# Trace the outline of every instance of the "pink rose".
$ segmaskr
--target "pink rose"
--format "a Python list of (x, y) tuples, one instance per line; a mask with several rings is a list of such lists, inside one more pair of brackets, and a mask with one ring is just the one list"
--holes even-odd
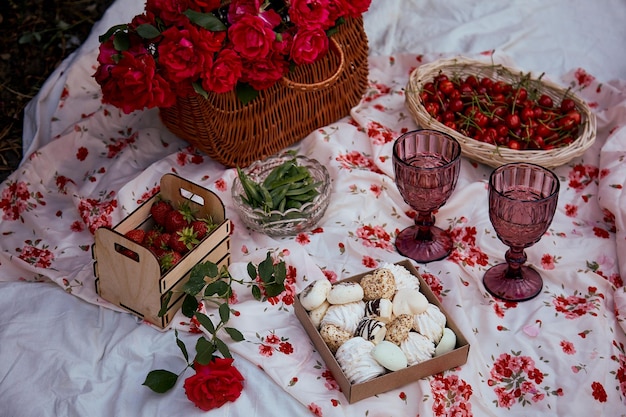
[(208, 365), (194, 364), (196, 374), (186, 379), (184, 383), (184, 388), (187, 396), (196, 406), (204, 411), (208, 411), (214, 408), (219, 408), (227, 402), (236, 400), (240, 395), (243, 388), (243, 384), (244, 378), (236, 368), (232, 365), (233, 359), (214, 358)]
[(260, 59), (264, 59), (269, 55), (276, 36), (272, 29), (267, 26), (262, 19), (256, 16), (247, 15), (242, 17), (228, 29), (228, 35), (233, 45), (233, 49), (241, 55), (245, 59), (251, 60)]
[(205, 72), (202, 83), (203, 88), (208, 91), (212, 91), (218, 93), (224, 93), (233, 90), (242, 74), (242, 60), (233, 49), (223, 49), (217, 56), (209, 71)]
[(308, 30), (302, 29), (294, 36), (291, 52), (291, 58), (297, 65), (310, 64), (325, 55), (328, 50), (329, 44), (328, 38), (323, 30), (319, 29)]

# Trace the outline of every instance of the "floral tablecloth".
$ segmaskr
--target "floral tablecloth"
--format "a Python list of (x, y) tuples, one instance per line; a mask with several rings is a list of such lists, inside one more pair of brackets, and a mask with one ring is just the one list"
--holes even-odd
[[(419, 65), (450, 54), (399, 54), (370, 57), (370, 82), (363, 100), (346, 118), (313, 132), (292, 148), (327, 165), (332, 179), (332, 198), (326, 214), (316, 228), (293, 237), (275, 239), (247, 230), (235, 212), (229, 191), (236, 172), (216, 163), (163, 128), (155, 110), (126, 115), (99, 102), (100, 92), (92, 77), (97, 51), (87, 52), (69, 68), (59, 104), (49, 123), (52, 140), (32, 152), (19, 169), (0, 186), (0, 235), (0, 281), (54, 282), (70, 295), (106, 309), (117, 309), (95, 293), (91, 253), (94, 231), (101, 226), (113, 226), (156, 192), (161, 175), (172, 172), (214, 191), (222, 200), (233, 226), (231, 274), (246, 277), (246, 263), (261, 261), (268, 250), (288, 265), (287, 289), (282, 295), (259, 304), (242, 288), (235, 287), (236, 315), (229, 324), (243, 332), (246, 341), (229, 344), (232, 351), (263, 369), (279, 388), (318, 416), (449, 415), (479, 416), (626, 415), (626, 290), (622, 279), (626, 268), (626, 227), (624, 186), (626, 182), (626, 83), (602, 83), (582, 67), (551, 79), (565, 86), (572, 86), (590, 104), (598, 119), (597, 141), (583, 156), (555, 170), (562, 182), (557, 212), (547, 234), (527, 252), (529, 261), (544, 277), (544, 289), (537, 298), (520, 304), (497, 301), (482, 287), (482, 275), (491, 265), (501, 262), (506, 248), (497, 238), (488, 218), (486, 181), (492, 169), (464, 158), (456, 191), (437, 214), (437, 224), (451, 232), (456, 246), (448, 260), (415, 265), (463, 332), (471, 346), (467, 364), (349, 406), (319, 355), (313, 348), (293, 312), (293, 298), (312, 280), (327, 279), (333, 282), (403, 258), (394, 249), (394, 237), (412, 221), (413, 212), (402, 199), (394, 183), (391, 156), (392, 141), (402, 133), (416, 127), (403, 102), (409, 73)], [(473, 58), (507, 62), (507, 57), (495, 50)], [(187, 320), (180, 314), (174, 321), (174, 327), (189, 331)], [(191, 403), (178, 403), (189, 414), (197, 412)], [(183, 398), (182, 381), (170, 396)], [(254, 381), (247, 381), (245, 391), (254, 392)], [(155, 394), (148, 401), (166, 401)]]

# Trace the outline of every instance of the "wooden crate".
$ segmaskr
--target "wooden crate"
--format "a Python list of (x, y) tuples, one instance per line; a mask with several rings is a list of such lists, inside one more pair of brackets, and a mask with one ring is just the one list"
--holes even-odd
[[(102, 298), (131, 312), (143, 319), (161, 328), (167, 327), (180, 307), (184, 298), (181, 288), (188, 279), (191, 269), (200, 262), (211, 261), (221, 267), (230, 265), (230, 222), (225, 216), (225, 208), (218, 196), (209, 190), (173, 174), (165, 174), (160, 181), (160, 193), (152, 197), (113, 228), (102, 227), (96, 230), (92, 252), (94, 260), (94, 273), (96, 277), (96, 291)], [(176, 207), (183, 202), (187, 202), (197, 213), (199, 217), (211, 216), (218, 227), (209, 234), (192, 250), (185, 255), (178, 264), (162, 275), (158, 260), (152, 251), (128, 239), (124, 234), (130, 230), (138, 228), (148, 230), (153, 226), (154, 222), (150, 214), (150, 207), (159, 196), (172, 202)], [(171, 289), (174, 293), (169, 302), (166, 314), (161, 317), (158, 316), (164, 297)], [(128, 257), (128, 250), (135, 253)]]

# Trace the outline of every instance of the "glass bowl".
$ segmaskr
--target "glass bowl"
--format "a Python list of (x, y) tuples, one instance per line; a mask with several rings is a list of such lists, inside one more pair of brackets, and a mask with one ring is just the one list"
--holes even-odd
[(321, 183), (318, 187), (319, 194), (310, 202), (304, 204), (299, 208), (293, 208), (283, 211), (274, 210), (266, 211), (261, 208), (253, 208), (244, 201), (245, 192), (238, 175), (234, 179), (232, 187), (232, 197), (239, 216), (246, 226), (253, 230), (275, 237), (292, 236), (309, 229), (316, 225), (324, 215), (329, 203), (331, 187), (329, 174), (327, 168), (314, 159), (310, 159), (302, 155), (293, 156), (293, 154), (283, 153), (252, 164), (242, 170), (252, 181), (259, 183), (263, 181), (273, 169), (290, 159), (295, 159), (298, 166), (307, 167), (314, 180)]

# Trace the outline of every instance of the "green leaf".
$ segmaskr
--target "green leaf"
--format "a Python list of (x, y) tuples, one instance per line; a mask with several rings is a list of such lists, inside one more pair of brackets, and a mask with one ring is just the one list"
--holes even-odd
[(259, 92), (249, 85), (242, 83), (238, 83), (236, 89), (236, 94), (238, 98), (243, 104), (247, 104), (253, 100), (258, 96)]
[(201, 337), (197, 340), (196, 347), (196, 354), (195, 361), (201, 364), (205, 365), (209, 363), (212, 359), (215, 351), (215, 346), (209, 341), (205, 337)]
[(217, 265), (211, 262), (207, 261), (208, 262), (200, 263), (196, 264), (191, 270), (189, 280), (185, 283), (183, 287), (183, 291), (189, 294), (194, 295), (198, 294), (206, 284), (205, 277), (214, 278), (218, 276), (218, 270)]
[(189, 318), (193, 317), (198, 308), (198, 301), (195, 296), (188, 294), (186, 294), (181, 308), (183, 315)]
[(230, 286), (226, 282), (219, 280), (221, 281), (216, 281), (208, 285), (207, 286), (204, 292), (204, 296), (211, 296), (216, 295), (223, 298), (230, 296)]
[(121, 52), (123, 51), (127, 51), (130, 47), (130, 39), (128, 33), (119, 31), (115, 34), (113, 40), (113, 45), (116, 50)]
[(163, 317), (167, 312), (170, 300), (171, 300), (173, 293), (171, 290), (167, 292), (163, 298), (161, 303), (161, 307), (158, 313), (158, 317)]
[(222, 354), (224, 358), (231, 358), (232, 356), (228, 347), (223, 341), (218, 338), (216, 338), (215, 342), (217, 346), (218, 351)]
[(247, 270), (249, 277), (253, 279), (253, 280), (256, 279), (257, 275), (257, 270), (255, 265), (251, 262), (250, 261), (247, 265)]
[(215, 329), (214, 325), (211, 320), (208, 316), (202, 313), (196, 311), (195, 315), (201, 325), (206, 328), (209, 333), (214, 334), (216, 330)]
[(283, 284), (286, 278), (287, 273), (286, 268), (285, 262), (283, 261), (280, 262), (274, 266), (274, 278), (275, 278), (274, 282), (278, 284)]
[(203, 28), (204, 28), (210, 31), (225, 31), (227, 28), (216, 16), (210, 13), (203, 13), (187, 9), (183, 14), (187, 16), (190, 20), (192, 22)]
[(155, 392), (160, 393), (164, 393), (170, 390), (176, 383), (178, 376), (174, 373), (170, 371), (164, 370), (154, 370), (149, 372), (143, 384), (151, 389)]
[(187, 362), (189, 362), (189, 357), (188, 352), (184, 343), (178, 336), (178, 330), (175, 329), (176, 342)]
[(224, 329), (235, 342), (239, 342), (244, 340), (245, 339), (242, 333), (238, 330), (234, 328), (230, 327), (224, 327)]
[(146, 24), (142, 24), (137, 27), (136, 30), (137, 34), (141, 37), (145, 39), (153, 39), (161, 35), (161, 33), (154, 25), (147, 23)]
[(266, 259), (259, 264), (258, 268), (258, 272), (260, 277), (263, 282), (269, 282), (272, 278), (274, 273), (274, 269), (273, 260), (271, 256), (270, 252), (267, 252)]
[(259, 286), (255, 285), (253, 285), (252, 288), (252, 294), (256, 301), (257, 299), (257, 301), (261, 300), (262, 296)]
[(99, 36), (99, 43), (103, 43), (109, 40), (116, 32), (121, 31), (127, 31), (128, 29), (128, 24), (119, 24), (113, 26), (107, 30), (104, 34)]
[(228, 304), (229, 303), (224, 303), (219, 306), (218, 312), (219, 311), (220, 318), (222, 323), (227, 323), (230, 317), (230, 308)]
[(192, 84), (194, 91), (201, 96), (206, 99), (208, 99), (208, 95), (207, 91), (203, 88), (200, 82), (194, 81)]
[(264, 286), (266, 294), (269, 297), (273, 297), (277, 296), (284, 291), (284, 285), (282, 284), (267, 284)]

